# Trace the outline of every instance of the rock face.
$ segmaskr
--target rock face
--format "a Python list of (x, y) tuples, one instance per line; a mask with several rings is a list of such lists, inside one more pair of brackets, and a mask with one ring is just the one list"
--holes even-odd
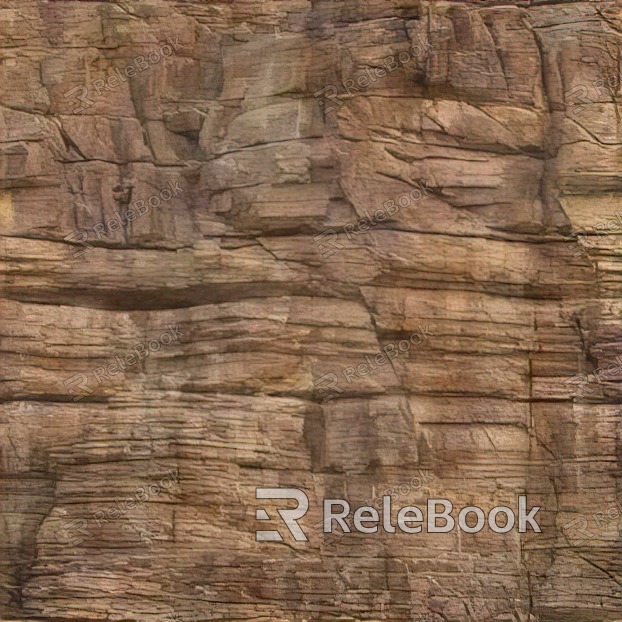
[[(622, 619), (621, 461), (622, 335), (621, 265), (622, 129), (618, 105), (622, 12), (617, 2), (521, 1), (258, 0), (106, 2), (0, 1), (0, 214), (2, 290), (0, 305), (0, 620), (82, 620), (316, 620), (613, 622)], [(442, 497), (459, 506), (516, 506), (519, 494), (538, 507), (542, 532), (354, 533), (328, 538), (321, 533), (323, 498), (347, 498), (354, 509), (389, 489), (397, 507)], [(256, 542), (256, 487), (302, 488), (311, 505), (299, 524), (310, 540), (297, 542), (282, 526), (283, 542)], [(279, 503), (264, 502), (272, 519)]]

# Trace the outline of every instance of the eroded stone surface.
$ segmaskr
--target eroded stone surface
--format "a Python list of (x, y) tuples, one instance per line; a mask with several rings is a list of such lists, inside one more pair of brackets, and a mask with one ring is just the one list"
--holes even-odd
[[(318, 0), (208, 2), (59, 2), (0, 1), (0, 240), (2, 255), (0, 402), (0, 615), (3, 619), (156, 621), (174, 613), (186, 620), (515, 620), (613, 622), (622, 618), (620, 519), (597, 522), (593, 516), (620, 502), (620, 369), (591, 378), (586, 398), (572, 398), (570, 377), (612, 364), (621, 352), (620, 227), (597, 228), (621, 210), (619, 92), (593, 84), (618, 72), (622, 15), (616, 2), (462, 2)], [(400, 498), (401, 506), (443, 496), (458, 505), (515, 506), (518, 493), (541, 507), (542, 534), (405, 534), (343, 537), (330, 544), (319, 537), (321, 499), (346, 496), (355, 506), (411, 479), (423, 470), (433, 477)], [(255, 487), (294, 487), (306, 490), (312, 507), (302, 522), (310, 543), (256, 544)], [(348, 383), (342, 372), (410, 335), (428, 325), (431, 337), (373, 372)], [(172, 468), (180, 481), (113, 520), (98, 524), (91, 515), (162, 479)], [(182, 335), (118, 373), (95, 376), (94, 371), (161, 337), (173, 325)], [(356, 223), (423, 184), (433, 190), (365, 230)], [(184, 191), (124, 224), (131, 205), (157, 195), (175, 183)], [(417, 44), (420, 53), (386, 76), (357, 81)], [(77, 374), (88, 376), (88, 392), (77, 403), (66, 382)], [(583, 85), (591, 103), (579, 113), (567, 92)], [(563, 526), (583, 515), (591, 537), (582, 540)], [(330, 400), (318, 380), (328, 373), (341, 379)], [(580, 227), (587, 232), (582, 245), (564, 238)]]

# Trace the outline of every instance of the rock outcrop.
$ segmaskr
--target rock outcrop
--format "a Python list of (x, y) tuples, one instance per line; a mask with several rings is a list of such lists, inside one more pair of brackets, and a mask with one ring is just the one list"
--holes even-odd
[[(621, 477), (622, 309), (620, 60), (622, 11), (618, 2), (529, 1), (165, 0), (103, 2), (0, 0), (0, 185), (0, 620), (88, 620), (314, 620), (615, 622), (622, 619)], [(538, 507), (542, 533), (348, 534), (328, 540), (321, 532), (323, 498), (348, 498), (355, 508), (391, 488), (402, 506), (441, 497), (461, 506), (515, 506), (519, 494)], [(257, 487), (302, 488), (310, 499), (309, 513), (299, 521), (310, 541), (255, 542)]]

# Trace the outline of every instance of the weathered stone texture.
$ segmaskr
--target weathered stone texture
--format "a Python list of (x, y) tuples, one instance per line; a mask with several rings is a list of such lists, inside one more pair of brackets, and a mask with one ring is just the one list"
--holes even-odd
[[(567, 378), (611, 364), (622, 351), (622, 228), (603, 233), (595, 226), (622, 210), (620, 90), (594, 87), (595, 82), (620, 73), (622, 10), (618, 1), (160, 0), (104, 2), (0, 0), (0, 620), (157, 620), (174, 613), (188, 620), (314, 620), (617, 622), (622, 619), (622, 542), (620, 517), (597, 529), (592, 516), (621, 502), (621, 370), (591, 380), (586, 398), (571, 398)], [(400, 505), (441, 496), (462, 505), (515, 507), (519, 493), (541, 507), (542, 534), (350, 534), (329, 544), (319, 537), (322, 498), (347, 496), (355, 506), (409, 480), (424, 469), (434, 478), (400, 499)], [(312, 505), (302, 522), (311, 542), (255, 543), (255, 487), (302, 487)], [(342, 372), (429, 324), (431, 336), (377, 370), (348, 384)], [(111, 521), (98, 525), (91, 517), (142, 486), (158, 483), (171, 469), (180, 476), (173, 486)], [(93, 372), (163, 334), (175, 325), (182, 335), (124, 370), (94, 383)], [(342, 229), (413, 190), (426, 182), (433, 192), (355, 236)], [(422, 52), (401, 67), (350, 92), (343, 86), (418, 44)], [(122, 226), (97, 227), (176, 184), (184, 191)], [(118, 74), (170, 40), (172, 54), (123, 80)], [(594, 536), (578, 544), (561, 527), (584, 515)], [(64, 381), (81, 372), (89, 376), (89, 393), (77, 403)], [(579, 113), (566, 93), (583, 84), (592, 103)], [(89, 535), (73, 547), (68, 523), (85, 518)], [(328, 229), (337, 232), (335, 252), (325, 257), (317, 237)], [(317, 380), (337, 373), (340, 390), (329, 399)], [(579, 227), (588, 231), (582, 247), (563, 238)], [(340, 103), (313, 95), (331, 84)], [(85, 250), (74, 230), (85, 229), (91, 247)], [(104, 91), (92, 84), (116, 75)]]

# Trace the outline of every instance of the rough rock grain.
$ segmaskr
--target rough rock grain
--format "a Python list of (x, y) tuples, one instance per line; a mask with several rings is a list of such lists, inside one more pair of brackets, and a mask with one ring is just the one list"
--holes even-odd
[[(599, 524), (592, 518), (621, 502), (621, 369), (591, 379), (586, 397), (571, 397), (568, 379), (612, 364), (622, 352), (622, 231), (595, 228), (622, 208), (620, 91), (593, 85), (621, 72), (622, 10), (618, 1), (251, 0), (104, 2), (0, 0), (0, 619), (58, 621), (182, 620), (316, 621), (321, 620), (615, 622), (622, 619), (622, 539), (620, 518)], [(404, 505), (439, 496), (463, 505), (514, 507), (519, 493), (540, 507), (541, 534), (351, 534), (326, 543), (318, 531), (322, 498), (346, 496), (355, 506), (423, 472), (434, 477), (399, 500)], [(310, 542), (256, 543), (255, 487), (304, 488), (312, 504), (302, 523)], [(429, 325), (431, 337), (355, 382), (344, 382), (343, 371), (411, 335)], [(173, 485), (107, 523), (92, 519), (138, 488), (156, 484), (171, 470), (179, 476)], [(182, 335), (120, 372), (95, 380), (93, 371), (160, 337), (174, 325)], [(424, 183), (432, 190), (356, 236), (342, 230)], [(157, 195), (176, 182), (184, 191), (119, 226), (133, 204)], [(346, 87), (417, 44), (422, 52), (387, 75)], [(579, 542), (562, 526), (584, 516), (592, 537)], [(579, 113), (567, 93), (583, 85), (592, 103)], [(66, 380), (86, 373), (89, 389), (79, 401)], [(338, 374), (340, 389), (328, 398), (318, 378)], [(337, 104), (326, 97), (326, 86), (336, 89)], [(151, 63), (165, 44), (172, 53)], [(581, 227), (581, 244), (568, 238)]]

